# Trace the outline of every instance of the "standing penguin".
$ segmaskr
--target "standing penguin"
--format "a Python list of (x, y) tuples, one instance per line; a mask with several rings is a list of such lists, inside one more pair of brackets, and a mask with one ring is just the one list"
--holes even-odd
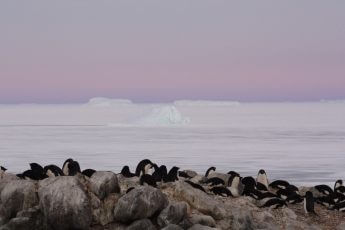
[(211, 174), (215, 173), (216, 169), (216, 167), (211, 167), (206, 171), (205, 176), (206, 177), (207, 177)]
[(139, 177), (143, 171), (144, 169), (144, 174), (148, 174), (149, 169), (152, 168), (153, 164), (152, 163), (149, 159), (145, 159), (141, 161), (140, 161), (137, 166), (136, 168), (135, 175)]
[(170, 169), (170, 170), (165, 178), (163, 178), (164, 182), (173, 182), (177, 180), (178, 180), (178, 172), (179, 168), (175, 166), (174, 167)]
[(268, 190), (268, 185), (269, 183), (268, 182), (267, 175), (265, 171), (266, 170), (260, 169), (258, 173), (256, 183), (257, 181), (257, 188), (260, 190)]
[(236, 197), (240, 196), (242, 195), (244, 186), (243, 185), (241, 181), (241, 177), (237, 175), (233, 174), (229, 179), (228, 184), (228, 188), (233, 196)]
[(5, 172), (7, 169), (2, 166), (0, 166), (0, 178), (2, 178), (5, 173)]
[(305, 195), (304, 202), (304, 209), (306, 214), (310, 214), (309, 213), (317, 215), (316, 214), (314, 210), (314, 200), (313, 193), (309, 191), (307, 191)]
[(63, 164), (62, 170), (64, 174), (64, 175), (68, 176), (69, 174), (69, 168), (68, 167), (69, 163), (73, 162), (73, 159), (70, 158), (66, 160)]

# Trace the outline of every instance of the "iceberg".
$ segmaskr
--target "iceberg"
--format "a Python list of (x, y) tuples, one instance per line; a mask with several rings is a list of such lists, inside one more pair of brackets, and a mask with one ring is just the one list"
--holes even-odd
[(131, 100), (125, 99), (114, 99), (102, 97), (94, 97), (96, 98), (92, 98), (88, 101), (87, 105), (99, 107), (109, 107), (119, 105), (129, 105), (133, 104)]
[(151, 126), (155, 126), (176, 125), (182, 125), (190, 123), (190, 118), (184, 117), (182, 115), (175, 106), (171, 105), (166, 105), (168, 106), (164, 106), (153, 108), (151, 112), (147, 115), (141, 118), (134, 122), (134, 124), (138, 125)]
[(204, 100), (178, 100), (174, 102), (175, 107), (176, 106), (236, 106), (240, 105), (240, 102), (236, 101), (222, 101)]

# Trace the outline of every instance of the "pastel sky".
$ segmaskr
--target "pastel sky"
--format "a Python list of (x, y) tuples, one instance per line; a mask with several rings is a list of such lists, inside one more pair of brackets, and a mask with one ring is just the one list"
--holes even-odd
[(38, 0), (23, 1), (15, 0), (1, 0), (0, 5), (0, 103), (50, 103), (83, 102), (94, 96), (103, 96), (115, 98), (127, 98), (138, 102), (161, 101), (170, 101), (178, 99), (201, 99), (255, 101), (300, 101), (345, 98), (345, 0), (290, 0), (286, 1), (270, 0), (251, 1), (209, 0), (134, 1), (128, 0), (60, 0), (56, 1)]

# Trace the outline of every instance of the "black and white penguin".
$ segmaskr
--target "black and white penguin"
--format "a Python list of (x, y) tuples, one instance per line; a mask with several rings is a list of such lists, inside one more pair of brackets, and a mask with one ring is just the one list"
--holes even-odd
[(294, 193), (293, 194), (287, 197), (286, 202), (290, 203), (291, 204), (295, 204), (303, 202), (303, 200), (302, 196), (298, 195), (300, 194)]
[(221, 178), (215, 177), (213, 177), (208, 179), (205, 181), (205, 185), (206, 184), (210, 186), (223, 185), (225, 185), (224, 179), (223, 181)]
[(70, 176), (74, 176), (78, 174), (76, 173), (81, 173), (81, 171), (80, 166), (78, 162), (73, 160), (73, 161), (68, 163), (68, 175)]
[(211, 167), (206, 171), (205, 176), (206, 178), (210, 175), (214, 173), (215, 173), (216, 169), (216, 167)]
[(267, 175), (265, 171), (266, 170), (260, 169), (258, 173), (256, 181), (257, 182), (257, 186), (256, 184), (258, 190), (262, 190), (267, 191), (268, 189), (268, 184), (269, 184), (268, 182)]
[(5, 167), (1, 166), (0, 167), (0, 178), (3, 178), (4, 175), (7, 170)]
[(131, 173), (129, 168), (130, 167), (126, 165), (126, 166), (123, 167), (120, 173), (123, 176), (127, 178), (135, 177), (136, 175), (135, 173)]
[(284, 200), (285, 200), (291, 196), (295, 195), (296, 194), (297, 194), (295, 186), (288, 185), (285, 189), (279, 189), (276, 193), (278, 197)]
[(233, 196), (230, 190), (222, 186), (217, 186), (210, 189), (210, 190), (213, 194), (218, 195), (224, 197), (226, 197)]
[(155, 180), (152, 175), (148, 174), (142, 174), (140, 177), (140, 185), (148, 185), (153, 187), (157, 187), (156, 181)]
[(334, 192), (338, 187), (343, 186), (343, 180), (340, 179), (336, 181), (334, 187)]
[(304, 209), (306, 214), (316, 214), (314, 208), (314, 200), (313, 193), (309, 191), (307, 191), (304, 198)]
[(226, 174), (229, 174), (231, 176), (239, 176), (240, 178), (240, 174), (234, 171), (230, 171)]
[(164, 165), (162, 165), (154, 171), (152, 175), (156, 182), (162, 182), (167, 176), (168, 175), (166, 166)]
[(192, 176), (188, 175), (189, 174), (184, 171), (179, 171), (178, 174), (179, 177), (182, 177), (188, 179), (194, 178)]
[(290, 185), (289, 182), (288, 182), (284, 180), (277, 180), (273, 181), (273, 182), (269, 184), (269, 188), (270, 187), (274, 189), (285, 189)]
[(345, 212), (345, 201), (337, 204), (335, 204), (334, 209), (339, 210), (337, 211)]
[(200, 185), (191, 181), (187, 180), (185, 182), (192, 186), (194, 188), (202, 191), (206, 193), (205, 189)]
[(73, 162), (73, 159), (70, 158), (66, 160), (63, 164), (62, 170), (64, 174), (64, 175), (68, 176), (69, 174), (69, 168), (68, 167), (69, 163)]
[(268, 207), (276, 209), (284, 206), (287, 206), (287, 203), (285, 201), (278, 198), (274, 198), (270, 199), (267, 201), (266, 202), (262, 207), (261, 205), (261, 208)]
[(334, 200), (330, 197), (332, 196), (321, 196), (323, 197), (319, 197), (315, 198), (315, 202), (328, 208), (333, 208), (335, 204)]
[(90, 178), (91, 176), (92, 178), (92, 175), (97, 171), (93, 169), (86, 169), (84, 170), (80, 173)]
[(31, 173), (30, 170), (26, 172), (27, 177), (34, 180), (42, 180), (48, 177), (45, 173), (44, 168), (40, 165), (37, 163), (30, 163)]
[(236, 197), (241, 196), (244, 188), (242, 183), (241, 182), (241, 177), (237, 175), (231, 175), (228, 182), (228, 188), (233, 196)]
[(334, 192), (340, 193), (345, 195), (345, 186), (343, 185), (343, 181), (341, 180), (337, 180), (334, 186)]
[(140, 161), (137, 166), (136, 169), (135, 173), (138, 178), (143, 171), (145, 173), (143, 174), (148, 174), (150, 169), (153, 167), (153, 163), (148, 159), (143, 159), (145, 160)]
[(333, 192), (332, 188), (327, 185), (317, 185), (313, 187), (319, 192), (325, 195), (329, 195), (333, 193)]
[(165, 178), (163, 178), (164, 182), (173, 182), (178, 180), (178, 176), (177, 176), (179, 168), (175, 166), (171, 168), (169, 172)]
[[(254, 178), (249, 176), (250, 177), (243, 177), (241, 181), (244, 186), (243, 193), (243, 195), (247, 196), (251, 196), (251, 193), (255, 192), (256, 182)], [(254, 196), (253, 198), (255, 198)]]
[(47, 165), (49, 166), (45, 166), (44, 169), (45, 174), (49, 177), (63, 176), (64, 174), (63, 172), (58, 166), (54, 165)]

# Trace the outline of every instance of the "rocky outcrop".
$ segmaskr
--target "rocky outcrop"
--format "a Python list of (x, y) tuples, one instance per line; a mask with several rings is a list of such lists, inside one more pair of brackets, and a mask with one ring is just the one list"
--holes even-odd
[(114, 219), (120, 222), (124, 222), (125, 223), (140, 219), (149, 218), (153, 216), (154, 214), (158, 213), (165, 208), (168, 204), (168, 200), (166, 196), (158, 189), (148, 186), (141, 186), (134, 189), (120, 198), (114, 210)]
[(186, 217), (187, 213), (187, 203), (183, 202), (175, 202), (170, 204), (164, 209), (163, 209), (157, 219), (157, 222), (160, 227), (164, 227), (170, 224), (178, 224)]
[(90, 189), (93, 193), (97, 195), (99, 199), (103, 199), (107, 196), (112, 193), (119, 193), (120, 191), (120, 187), (117, 178), (117, 176), (112, 172), (110, 172), (98, 171), (94, 173), (90, 179)]
[(77, 229), (88, 229), (91, 224), (92, 218), (92, 213), (90, 201), (83, 184), (76, 177), (66, 176), (60, 177), (50, 178), (43, 181), (38, 190), (40, 208), (44, 216), (45, 222), (48, 227), (57, 230), (61, 230), (74, 228)]

